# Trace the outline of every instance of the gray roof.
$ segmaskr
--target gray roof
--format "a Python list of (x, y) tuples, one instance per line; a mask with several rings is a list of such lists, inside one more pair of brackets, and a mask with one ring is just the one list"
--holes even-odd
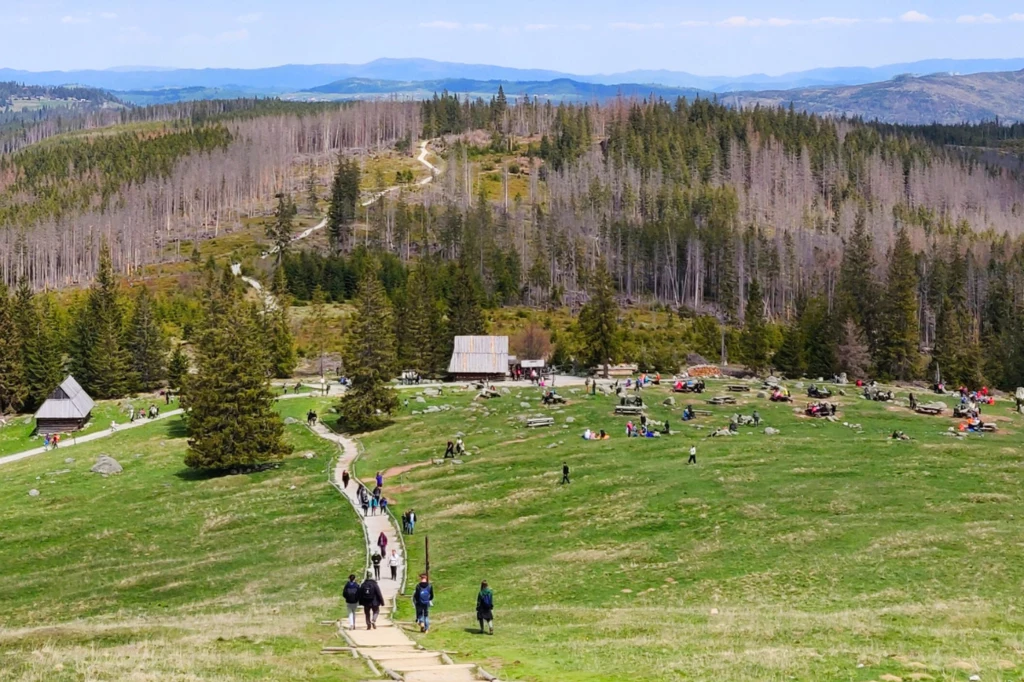
[(38, 419), (83, 419), (89, 415), (94, 406), (94, 402), (70, 374), (59, 387), (53, 391), (34, 416)]
[(454, 351), (449, 365), (448, 372), (454, 374), (485, 375), (483, 374), (502, 375), (507, 374), (508, 370), (509, 341), (507, 336), (456, 336), (454, 342)]

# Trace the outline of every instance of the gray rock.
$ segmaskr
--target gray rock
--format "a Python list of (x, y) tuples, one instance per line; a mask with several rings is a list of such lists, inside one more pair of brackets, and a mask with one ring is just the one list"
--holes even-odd
[(501, 387), (500, 392), (504, 395), (510, 395), (511, 393), (510, 389), (506, 387)]
[(303, 458), (310, 460), (314, 458), (315, 454), (312, 452), (308, 452), (303, 454)]
[(64, 460), (65, 464), (71, 464), (75, 462), (75, 459), (70, 457), (69, 457)]
[(426, 399), (421, 396), (417, 396), (415, 399), (415, 402), (420, 403), (426, 403)]
[(801, 390), (805, 388), (805, 386), (804, 382), (798, 382), (794, 385), (796, 389)]
[(765, 399), (768, 397), (766, 392), (760, 391), (757, 394), (757, 398), (760, 399)]
[(425, 414), (431, 414), (438, 413), (442, 411), (440, 407), (436, 406), (429, 406), (422, 412)]
[(440, 390), (436, 388), (427, 388), (423, 390), (423, 395), (430, 397), (436, 397), (440, 395)]
[(27, 493), (32, 497), (37, 497), (40, 495), (40, 491), (36, 489), (32, 489)]
[(547, 446), (547, 449), (552, 449), (558, 447), (558, 444), (556, 443), (552, 443)]
[(521, 402), (520, 405), (521, 408), (523, 408), (527, 409), (531, 407), (530, 403), (526, 402)]
[(423, 414), (419, 411), (412, 411), (411, 414), (414, 415), (420, 415)]
[(567, 424), (571, 424), (575, 422), (575, 418), (571, 416), (565, 418), (565, 423)]
[(669, 407), (673, 407), (676, 405), (676, 401), (674, 397), (667, 397), (662, 403), (663, 406)]
[(300, 422), (296, 419), (291, 417), (286, 417), (284, 420), (285, 425), (290, 425), (297, 424)]
[(102, 474), (103, 476), (121, 473), (123, 470), (122, 466), (114, 459), (106, 455), (101, 455), (90, 470), (92, 472)]
[(764, 434), (770, 436), (775, 435), (779, 435), (780, 433), (781, 432), (777, 429), (770, 427), (768, 427), (764, 429)]

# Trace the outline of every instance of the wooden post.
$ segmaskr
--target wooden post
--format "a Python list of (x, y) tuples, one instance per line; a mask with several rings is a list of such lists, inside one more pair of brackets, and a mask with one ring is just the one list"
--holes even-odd
[(425, 573), (429, 582), (430, 567), (429, 550), (429, 536), (424, 536), (425, 544)]

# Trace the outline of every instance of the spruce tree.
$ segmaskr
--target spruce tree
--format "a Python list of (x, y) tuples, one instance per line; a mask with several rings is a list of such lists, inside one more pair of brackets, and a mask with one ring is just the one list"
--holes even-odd
[(764, 303), (758, 278), (754, 278), (751, 282), (748, 291), (748, 296), (742, 340), (745, 361), (748, 366), (755, 374), (760, 375), (769, 367), (769, 346), (768, 331), (765, 323), (764, 310)]
[(341, 400), (339, 409), (344, 426), (354, 430), (363, 430), (379, 426), (398, 408), (398, 396), (389, 384), (397, 369), (397, 354), (391, 305), (378, 275), (376, 264), (370, 264), (364, 272), (355, 301), (356, 310), (346, 339), (343, 355), (346, 373), (350, 380), (350, 387)]
[(131, 386), (131, 358), (124, 343), (124, 317), (116, 279), (114, 275), (109, 247), (105, 242), (101, 245), (99, 267), (94, 284), (89, 292), (84, 306), (79, 309), (71, 340), (73, 373), (82, 386), (93, 398), (104, 399), (120, 398), (127, 394)]
[(609, 377), (609, 363), (614, 361), (620, 344), (620, 336), (618, 328), (618, 306), (615, 296), (614, 284), (603, 257), (598, 262), (590, 283), (589, 300), (580, 311), (578, 322), (586, 362), (591, 366), (603, 368), (605, 378)]
[(183, 344), (179, 343), (174, 348), (169, 360), (167, 373), (168, 383), (169, 387), (173, 390), (180, 390), (189, 373), (189, 362), (187, 357), (183, 351)]
[(282, 193), (277, 195), (278, 201), (272, 221), (267, 225), (266, 230), (267, 237), (272, 241), (277, 248), (276, 258), (279, 266), (291, 244), (294, 227), (294, 220), (297, 214), (297, 209), (290, 195)]
[(264, 340), (269, 355), (270, 373), (276, 378), (290, 378), (297, 364), (297, 355), (294, 341), (289, 322), (287, 309), (281, 304), (262, 311), (262, 327), (265, 335)]
[(6, 285), (0, 277), (0, 414), (14, 413), (21, 409), (28, 395), (28, 389), (25, 380), (21, 346), (13, 309), (14, 305), (10, 298)]
[(918, 346), (919, 336), (916, 259), (906, 230), (900, 227), (890, 258), (885, 294), (881, 308), (877, 354), (877, 366), (883, 378), (905, 380), (916, 377), (919, 358)]
[(468, 267), (463, 261), (457, 267), (449, 301), (449, 335), (454, 336), (467, 336), (482, 335), (486, 333), (486, 326), (483, 315), (480, 289), (477, 281)]
[(322, 288), (318, 283), (312, 292), (310, 307), (310, 320), (313, 339), (317, 352), (319, 367), (319, 372), (322, 378), (325, 373), (324, 360), (328, 331), (326, 309), (326, 297)]
[(839, 283), (839, 313), (841, 317), (852, 320), (863, 332), (869, 348), (874, 349), (874, 344), (877, 334), (878, 286), (874, 278), (875, 262), (872, 238), (866, 227), (866, 212), (862, 209), (856, 218), (853, 231), (845, 244), (840, 270)]
[(812, 377), (831, 377), (838, 369), (838, 331), (835, 318), (828, 309), (827, 301), (817, 296), (807, 302), (800, 318), (801, 332), (804, 342), (804, 355), (807, 365), (807, 374)]
[(146, 392), (156, 389), (165, 378), (168, 346), (168, 342), (157, 321), (152, 297), (147, 287), (143, 285), (138, 287), (129, 327), (127, 346), (131, 355), (132, 375), (135, 390)]
[(787, 327), (783, 333), (782, 344), (773, 357), (773, 362), (775, 369), (786, 377), (791, 379), (804, 376), (806, 369), (806, 363), (804, 355), (804, 344), (802, 334), (799, 325), (794, 324)]
[(422, 260), (411, 272), (407, 281), (401, 316), (397, 330), (400, 343), (400, 354), (403, 366), (414, 369), (430, 377), (439, 377), (445, 372), (450, 353), (444, 318), (444, 305), (440, 298), (430, 263)]
[(329, 239), (332, 246), (336, 251), (341, 251), (347, 247), (350, 241), (352, 225), (355, 219), (360, 193), (360, 169), (357, 160), (340, 157), (332, 184), (330, 204), (327, 216), (327, 230)]
[(36, 410), (65, 378), (63, 353), (58, 331), (60, 324), (55, 306), (50, 295), (45, 294), (33, 300), (39, 324), (31, 338), (31, 344), (25, 344), (25, 377), (28, 389), (28, 400), (25, 406)]
[(871, 365), (871, 358), (865, 335), (861, 329), (854, 320), (848, 318), (842, 327), (840, 340), (837, 350), (838, 361), (840, 371), (846, 373), (848, 378), (852, 380), (861, 379), (868, 379)]
[(212, 470), (253, 467), (282, 458), (291, 451), (283, 439), (283, 423), (274, 408), (274, 398), (268, 379), (268, 355), (257, 319), (259, 314), (234, 291), (214, 288), (209, 293), (203, 323), (195, 346), (196, 372), (185, 379), (180, 404), (186, 411), (185, 418), (188, 440), (185, 463), (189, 468)]

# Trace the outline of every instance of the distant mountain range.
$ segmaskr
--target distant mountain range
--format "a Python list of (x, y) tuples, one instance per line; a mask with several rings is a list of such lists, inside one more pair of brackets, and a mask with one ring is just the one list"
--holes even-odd
[(291, 65), (254, 69), (168, 69), (148, 66), (120, 67), (104, 70), (34, 72), (0, 68), (0, 81), (14, 81), (38, 85), (63, 85), (72, 83), (118, 91), (189, 88), (218, 88), (256, 90), (269, 95), (303, 91), (351, 78), (403, 82), (466, 79), (481, 81), (537, 82), (567, 79), (582, 83), (613, 85), (624, 83), (655, 84), (672, 87), (724, 92), (838, 85), (858, 85), (887, 80), (901, 74), (927, 75), (940, 72), (970, 74), (1024, 69), (1024, 58), (999, 60), (976, 59), (966, 60), (939, 59), (874, 67), (850, 67), (822, 68), (773, 76), (758, 74), (739, 76), (701, 76), (672, 70), (638, 70), (611, 74), (581, 75), (541, 69), (521, 69), (489, 65), (443, 62), (424, 59), (380, 59), (364, 64), (335, 64)]
[(1024, 121), (1024, 71), (960, 75), (938, 74), (924, 77), (900, 76), (887, 81), (855, 86), (821, 87), (779, 91), (763, 91), (724, 95), (719, 99), (727, 104), (746, 107), (758, 104), (770, 106), (788, 106), (791, 102), (796, 109), (827, 115), (851, 115), (884, 122), (914, 124), (975, 122), (985, 120)]

